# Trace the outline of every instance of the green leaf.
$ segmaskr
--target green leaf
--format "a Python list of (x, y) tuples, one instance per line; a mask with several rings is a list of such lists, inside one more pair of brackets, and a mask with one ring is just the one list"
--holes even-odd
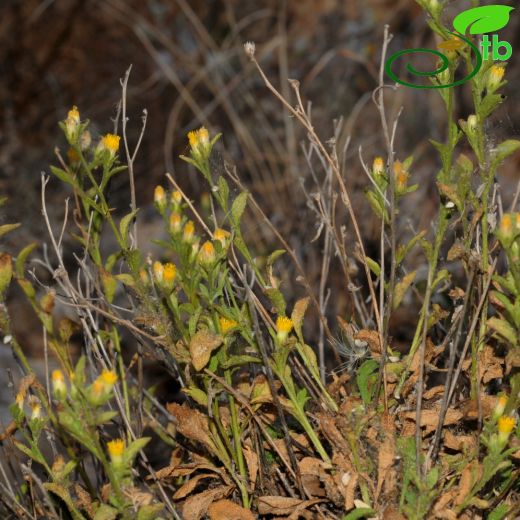
[(77, 183), (76, 182), (75, 178), (68, 172), (60, 168), (51, 165), (50, 168), (51, 172), (60, 180), (65, 183), (75, 187)]
[(24, 274), (24, 268), (26, 260), (29, 254), (37, 247), (37, 243), (32, 243), (23, 248), (22, 250), (18, 255), (15, 264), (16, 269), (16, 273), (18, 277), (23, 278)]
[(231, 210), (234, 222), (233, 221), (234, 226), (238, 226), (240, 222), (241, 217), (246, 207), (247, 201), (248, 196), (249, 196), (248, 192), (242, 192), (237, 196), (233, 202)]
[(515, 8), (503, 5), (488, 5), (469, 9), (457, 15), (453, 21), (453, 26), (455, 30), (464, 35), (465, 35), (469, 28), (469, 34), (483, 34), (497, 31), (506, 26), (509, 21), (510, 12)]
[(502, 102), (504, 98), (500, 95), (494, 94), (487, 94), (484, 98), (480, 104), (478, 111), (479, 116), (483, 120), (487, 118), (498, 106)]
[(183, 393), (189, 396), (198, 404), (207, 409), (208, 403), (208, 397), (206, 393), (202, 390), (198, 388), (193, 385), (189, 385), (191, 386), (183, 389)]
[(369, 257), (365, 256), (366, 261), (370, 269), (375, 275), (379, 277), (381, 272), (380, 265)]
[(140, 508), (137, 516), (137, 520), (154, 520), (159, 517), (157, 515), (166, 507), (162, 504), (149, 504), (151, 505), (146, 505)]
[(494, 151), (493, 164), (497, 165), (510, 155), (517, 151), (520, 147), (520, 141), (512, 139), (503, 142), (498, 145)]
[(97, 415), (95, 419), (95, 425), (100, 425), (105, 424), (109, 422), (115, 417), (119, 414), (115, 411), (105, 411), (107, 412), (102, 412)]
[(229, 191), (229, 187), (227, 182), (224, 177), (220, 176), (218, 179), (218, 186), (220, 194), (221, 203), (223, 204), (223, 208), (226, 213), (228, 209)]
[(365, 405), (370, 404), (373, 396), (375, 379), (377, 377), (375, 373), (379, 366), (378, 362), (372, 359), (369, 359), (360, 366), (356, 376), (356, 380), (360, 393), (362, 399)]
[(272, 288), (266, 288), (264, 292), (279, 315), (285, 315), (286, 305), (283, 295), (280, 290), (270, 287)]
[(149, 437), (144, 437), (135, 440), (124, 450), (124, 454), (123, 456), (126, 463), (131, 464), (133, 460), (136, 456), (148, 443), (152, 439)]
[(225, 362), (221, 362), (221, 367), (225, 369), (243, 365), (250, 363), (262, 363), (261, 359), (257, 357), (252, 356), (248, 355), (234, 355), (229, 357)]
[(509, 510), (509, 505), (505, 503), (503, 503), (499, 505), (487, 516), (487, 520), (500, 520), (504, 519), (506, 515)]
[(106, 504), (101, 504), (94, 515), (93, 520), (115, 520), (117, 516), (118, 510)]
[(276, 250), (272, 253), (271, 253), (267, 259), (266, 264), (267, 267), (271, 267), (273, 265), (277, 258), (278, 258), (287, 252), (283, 249), (278, 249), (280, 250)]
[(0, 228), (0, 237), (18, 228), (22, 224), (18, 223), (12, 223), (14, 224), (9, 224), (1, 225)]
[(371, 517), (375, 515), (376, 513), (373, 509), (369, 508), (357, 508), (348, 514), (343, 517), (343, 520), (354, 520)]
[(493, 330), (510, 343), (511, 345), (516, 346), (517, 342), (517, 335), (513, 327), (506, 321), (502, 319), (494, 317), (492, 317), (487, 320), (487, 326)]
[(120, 224), (120, 232), (122, 236), (124, 243), (126, 243), (128, 238), (128, 229), (130, 224), (139, 210), (140, 209), (136, 209), (122, 218)]
[(27, 446), (24, 444), (18, 441), (14, 440), (14, 445), (15, 443), (16, 448), (35, 461), (43, 465), (45, 462), (39, 450), (32, 449)]

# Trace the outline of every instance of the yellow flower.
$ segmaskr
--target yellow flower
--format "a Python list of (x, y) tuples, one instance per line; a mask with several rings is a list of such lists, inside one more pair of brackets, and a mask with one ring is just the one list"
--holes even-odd
[(114, 157), (119, 148), (120, 136), (113, 134), (109, 133), (102, 137), (100, 144), (100, 149), (108, 151), (111, 158)]
[(144, 269), (140, 269), (139, 274), (141, 282), (145, 285), (149, 283), (149, 280), (147, 271), (143, 268)]
[(508, 399), (507, 395), (502, 394), (504, 395), (499, 396), (497, 402), (493, 411), (493, 416), (494, 420), (497, 420), (502, 416), (506, 406)]
[(511, 214), (504, 214), (500, 222), (500, 231), (504, 236), (508, 237), (512, 235), (513, 229), (513, 223)]
[(514, 417), (507, 416), (503, 416), (498, 419), (498, 438), (499, 442), (503, 447), (507, 443), (509, 436), (514, 428), (516, 423), (516, 421)]
[(160, 208), (158, 209), (163, 209), (166, 205), (166, 196), (164, 188), (160, 185), (159, 185), (155, 187), (154, 194), (154, 203)]
[(53, 392), (56, 398), (60, 400), (64, 399), (67, 393), (67, 388), (65, 382), (64, 376), (61, 370), (56, 369), (52, 373), (51, 378), (52, 380)]
[(276, 321), (277, 335), (278, 340), (283, 344), (287, 340), (288, 334), (292, 331), (293, 327), (293, 321), (289, 318), (285, 316), (278, 316)]
[(515, 213), (515, 224), (517, 229), (520, 230), (520, 213), (516, 212), (518, 213)]
[(107, 443), (107, 447), (110, 458), (113, 464), (116, 465), (121, 464), (123, 455), (125, 448), (125, 442), (121, 439), (115, 439)]
[(23, 410), (23, 408), (25, 397), (25, 393), (21, 392), (18, 392), (15, 399), (17, 405), (20, 410)]
[(170, 230), (175, 233), (180, 231), (182, 222), (182, 216), (176, 213), (172, 213), (169, 220), (170, 226)]
[(220, 228), (217, 228), (214, 233), (214, 239), (219, 241), (224, 249), (227, 246), (229, 239), (231, 235), (230, 232)]
[(164, 271), (164, 267), (162, 263), (156, 260), (153, 264), (153, 273), (155, 278), (157, 282), (161, 283), (163, 280)]
[(209, 135), (208, 131), (205, 127), (201, 127), (201, 128), (195, 131), (188, 132), (188, 137), (189, 143), (192, 149), (195, 150), (202, 146), (207, 146), (209, 143)]
[(75, 105), (69, 110), (67, 119), (68, 119), (77, 124), (81, 123), (80, 122), (80, 114), (78, 109)]
[(117, 374), (113, 371), (111, 370), (103, 369), (103, 370), (100, 376), (99, 376), (101, 380), (105, 386), (105, 388), (109, 390), (112, 389), (118, 378)]
[(69, 111), (65, 120), (65, 133), (69, 141), (75, 141), (78, 136), (78, 128), (80, 124), (80, 115), (78, 110), (76, 106), (74, 106)]
[(495, 90), (499, 85), (504, 77), (505, 69), (503, 66), (493, 65), (489, 70), (487, 78), (487, 87), (491, 90)]
[(185, 224), (183, 232), (183, 240), (186, 242), (190, 242), (192, 241), (195, 229), (194, 223), (191, 221), (189, 221)]
[(97, 378), (92, 384), (91, 390), (92, 396), (95, 400), (96, 400), (103, 396), (103, 395), (105, 391), (105, 386), (103, 382), (100, 378)]
[(379, 156), (374, 159), (373, 164), (373, 173), (376, 175), (380, 175), (384, 173), (384, 162), (382, 157)]
[(177, 204), (177, 205), (181, 203), (183, 199), (182, 194), (180, 191), (176, 190), (174, 191), (173, 191), (171, 195), (171, 199), (172, 203)]
[(163, 284), (166, 288), (170, 290), (173, 288), (173, 284), (176, 276), (176, 266), (172, 263), (167, 263), (164, 265), (163, 274)]
[(408, 180), (409, 175), (407, 171), (403, 167), (402, 163), (398, 160), (394, 162), (394, 172), (395, 176), (396, 188), (397, 193), (402, 193), (406, 188)]
[(238, 325), (238, 323), (234, 320), (223, 317), (219, 317), (219, 323), (222, 334), (226, 334), (232, 329)]
[(35, 396), (31, 396), (28, 401), (29, 406), (31, 409), (32, 414), (31, 415), (31, 419), (36, 419), (40, 418), (41, 414), (41, 403), (39, 399)]
[(213, 245), (210, 241), (206, 241), (202, 246), (198, 254), (198, 259), (201, 264), (206, 265), (212, 264), (215, 260), (216, 256), (215, 254), (215, 250)]
[(67, 156), (69, 161), (72, 165), (77, 165), (80, 161), (80, 157), (76, 150), (74, 148), (70, 147), (67, 152)]

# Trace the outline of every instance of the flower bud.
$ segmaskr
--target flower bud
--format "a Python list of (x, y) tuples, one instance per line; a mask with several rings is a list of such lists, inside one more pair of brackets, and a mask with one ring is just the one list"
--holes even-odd
[(194, 236), (195, 227), (193, 221), (189, 221), (185, 224), (183, 232), (183, 241), (187, 242), (191, 242), (193, 240)]
[(96, 152), (99, 154), (107, 152), (110, 159), (113, 159), (119, 148), (120, 136), (113, 134), (109, 133), (102, 137), (97, 147)]
[(498, 420), (498, 441), (502, 449), (507, 443), (510, 435), (515, 426), (516, 422), (515, 417), (505, 416), (501, 416)]
[(499, 86), (504, 76), (505, 70), (504, 66), (497, 65), (493, 65), (488, 71), (486, 81), (486, 87), (491, 91), (495, 91)]
[(379, 156), (374, 159), (373, 164), (373, 173), (376, 177), (377, 176), (384, 174), (384, 162), (382, 157)]
[(165, 263), (163, 271), (162, 286), (170, 292), (173, 288), (174, 282), (176, 275), (176, 266), (172, 263)]
[(214, 233), (213, 238), (221, 243), (223, 249), (227, 248), (229, 244), (231, 235), (230, 232), (220, 228), (217, 228)]
[(467, 127), (468, 131), (473, 132), (475, 132), (477, 127), (478, 120), (476, 115), (474, 114), (472, 114), (468, 117), (467, 122)]
[(162, 283), (163, 279), (164, 267), (162, 263), (156, 260), (153, 264), (153, 274), (156, 281), (160, 284)]
[(64, 376), (61, 370), (54, 370), (51, 377), (52, 381), (53, 393), (55, 397), (58, 401), (62, 401), (66, 398), (67, 392), (67, 388), (65, 382)]
[(198, 260), (201, 264), (206, 266), (210, 265), (214, 263), (216, 258), (214, 246), (211, 241), (205, 241), (198, 253)]
[(0, 253), (0, 294), (4, 292), (11, 282), (13, 270), (12, 265), (12, 258), (9, 254), (5, 253)]
[(155, 188), (154, 193), (154, 202), (159, 211), (162, 212), (165, 208), (167, 203), (166, 198), (166, 194), (164, 189), (161, 185), (157, 185)]
[(176, 233), (180, 232), (182, 225), (182, 216), (177, 213), (172, 213), (170, 216), (169, 222), (170, 226), (170, 230), (172, 233)]
[(78, 110), (76, 106), (73, 106), (71, 110), (70, 109), (64, 123), (65, 125), (65, 133), (67, 138), (69, 142), (74, 142), (78, 137), (78, 128), (80, 124), (80, 115)]
[(499, 418), (503, 415), (508, 399), (507, 395), (501, 395), (498, 399), (496, 404), (493, 410), (492, 416), (493, 420), (498, 421)]

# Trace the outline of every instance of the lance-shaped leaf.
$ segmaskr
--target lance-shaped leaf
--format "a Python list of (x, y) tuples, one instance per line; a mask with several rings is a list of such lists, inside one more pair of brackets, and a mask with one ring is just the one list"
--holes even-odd
[(453, 22), (454, 29), (462, 34), (466, 34), (469, 28), (469, 34), (483, 34), (497, 31), (506, 26), (509, 21), (510, 13), (514, 8), (506, 5), (490, 5), (473, 8), (465, 11), (456, 16)]

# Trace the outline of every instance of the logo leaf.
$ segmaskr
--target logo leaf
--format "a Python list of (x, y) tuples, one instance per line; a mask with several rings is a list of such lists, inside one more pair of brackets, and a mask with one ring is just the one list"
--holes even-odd
[(465, 11), (456, 16), (453, 22), (454, 29), (464, 36), (469, 28), (469, 34), (483, 34), (496, 31), (506, 26), (509, 21), (510, 13), (514, 8), (506, 5), (490, 5), (473, 8)]

